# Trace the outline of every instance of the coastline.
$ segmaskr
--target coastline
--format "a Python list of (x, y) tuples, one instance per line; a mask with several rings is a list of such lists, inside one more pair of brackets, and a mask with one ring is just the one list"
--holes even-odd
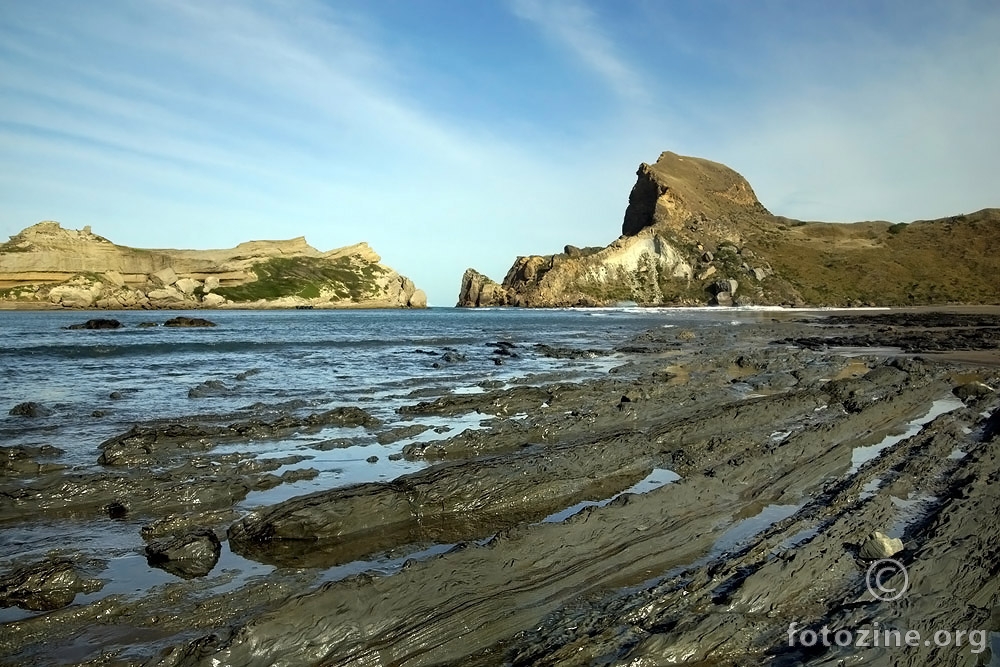
[[(975, 325), (919, 327), (920, 322), (830, 324), (830, 317), (940, 313), (1000, 317), (1000, 308), (957, 306), (883, 311), (766, 310), (733, 326), (653, 328), (618, 346), (619, 362), (608, 376), (571, 384), (559, 380), (412, 400), (397, 423), (370, 427), (378, 435), (405, 428), (408, 420), (457, 418), (478, 412), (486, 427), (402, 448), (403, 459), (432, 464), (395, 481), (322, 491), (238, 518), (223, 497), (212, 512), (189, 513), (183, 525), (215, 529), (242, 557), (287, 568), (195, 603), (196, 579), (134, 600), (109, 598), (10, 623), (0, 653), (42, 660), (53, 629), (87, 637), (109, 623), (158, 639), (120, 644), (146, 656), (106, 664), (268, 664), (279, 659), (308, 665), (383, 660), (422, 664), (560, 664), (565, 660), (632, 663), (711, 660), (718, 664), (798, 660), (819, 665), (844, 653), (789, 650), (782, 642), (788, 623), (898, 622), (904, 627), (987, 627), (998, 589), (988, 565), (998, 503), (987, 482), (999, 458), (996, 347), (938, 353), (877, 348), (811, 349), (793, 342), (826, 335), (872, 337), (885, 344), (910, 340), (915, 329), (937, 328), (946, 341)], [(903, 610), (864, 597), (864, 567), (857, 548), (875, 530), (903, 538), (914, 596)], [(153, 463), (187, 474), (185, 441), (219, 437), (207, 431), (160, 441), (155, 460), (122, 442), (141, 472)], [(335, 568), (383, 554), (414, 561), (379, 574), (333, 579), (321, 586), (303, 568)], [(935, 664), (967, 664), (968, 652), (934, 652)], [(990, 389), (960, 401), (952, 390), (977, 383)], [(232, 475), (238, 461), (216, 458), (217, 476)], [(183, 510), (152, 503), (150, 517)], [(987, 345), (998, 323), (979, 325)], [(892, 657), (885, 651), (872, 654), (876, 665)], [(955, 542), (971, 529), (982, 539)], [(14, 512), (45, 509), (29, 501)], [(169, 649), (157, 658), (148, 647)]]

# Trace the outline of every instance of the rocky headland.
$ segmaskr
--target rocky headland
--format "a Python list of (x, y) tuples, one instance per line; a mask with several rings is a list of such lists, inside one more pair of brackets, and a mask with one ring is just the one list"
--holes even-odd
[(303, 237), (279, 241), (250, 241), (227, 250), (182, 250), (140, 249), (117, 245), (86, 228), (79, 230), (64, 229), (58, 222), (47, 221), (28, 227), (0, 246), (0, 308), (34, 308), (45, 307), (115, 309), (268, 308), (426, 307), (426, 295), (408, 278), (381, 264), (379, 256), (365, 242), (323, 253), (310, 246)]
[(500, 284), (471, 268), (463, 275), (458, 304), (465, 307), (509, 306), (532, 307), (601, 306), (630, 302), (648, 306), (747, 305), (829, 306), (901, 306), (943, 304), (998, 304), (1000, 299), (994, 283), (1000, 267), (1000, 208), (940, 219), (893, 224), (888, 222), (825, 223), (794, 220), (771, 214), (757, 198), (750, 184), (734, 170), (709, 160), (663, 152), (654, 164), (640, 164), (618, 238), (606, 247), (578, 248), (567, 244), (562, 254), (519, 256)]

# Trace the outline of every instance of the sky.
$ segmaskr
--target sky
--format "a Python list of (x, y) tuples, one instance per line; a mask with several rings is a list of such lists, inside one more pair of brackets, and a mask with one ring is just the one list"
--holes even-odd
[(565, 245), (605, 245), (617, 238), (637, 167), (667, 150), (723, 162), (745, 176), (771, 212), (793, 218), (834, 221), (931, 219), (1000, 205), (1000, 4), (992, 0), (754, 0), (211, 0), (0, 0), (0, 240), (44, 219), (91, 230), (120, 244), (148, 248), (225, 248), (250, 239), (284, 239), (303, 235), (320, 251), (367, 241), (389, 265), (425, 289), (433, 306), (454, 306), (464, 270), (472, 266), (500, 281), (518, 255), (559, 253)]

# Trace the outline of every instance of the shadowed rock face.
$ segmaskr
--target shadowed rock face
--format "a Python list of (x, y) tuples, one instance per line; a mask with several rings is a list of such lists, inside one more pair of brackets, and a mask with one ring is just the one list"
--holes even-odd
[(750, 185), (741, 175), (724, 165), (699, 158), (680, 156), (671, 152), (663, 152), (654, 165), (642, 163), (637, 171), (637, 181), (630, 194), (621, 233), (626, 236), (635, 236), (645, 228), (657, 225), (681, 226), (691, 217), (700, 214), (715, 218), (741, 214), (769, 215), (768, 211), (757, 199)]
[(116, 309), (143, 308), (213, 308), (237, 304), (241, 307), (291, 307), (312, 305), (318, 307), (426, 307), (426, 295), (409, 279), (380, 263), (380, 257), (365, 242), (323, 253), (310, 246), (303, 237), (277, 241), (250, 241), (226, 250), (137, 249), (118, 245), (91, 232), (89, 227), (79, 230), (63, 229), (58, 222), (46, 221), (27, 228), (0, 245), (0, 304), (9, 307), (59, 307)]
[[(999, 303), (1000, 297), (987, 279), (1000, 271), (1000, 257), (992, 250), (1000, 240), (1000, 209), (985, 209), (976, 213), (937, 220), (894, 225), (887, 222), (865, 222), (849, 224), (809, 223), (772, 215), (757, 198), (750, 184), (738, 172), (713, 161), (663, 152), (654, 164), (640, 164), (621, 226), (622, 236), (601, 250), (583, 253), (570, 246), (561, 254), (518, 257), (500, 285), (471, 268), (462, 278), (458, 306), (514, 306), (535, 307), (606, 306), (628, 301), (643, 305), (735, 305), (890, 306), (952, 303)], [(725, 292), (716, 288), (720, 281), (733, 281), (740, 289)]]

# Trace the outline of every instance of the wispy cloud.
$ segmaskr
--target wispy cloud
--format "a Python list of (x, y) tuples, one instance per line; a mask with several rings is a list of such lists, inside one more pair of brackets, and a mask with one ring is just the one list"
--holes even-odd
[(598, 18), (592, 9), (577, 0), (512, 0), (512, 9), (516, 15), (536, 25), (543, 34), (566, 49), (582, 64), (604, 80), (606, 84), (620, 96), (631, 101), (643, 99), (645, 94), (640, 75), (620, 56), (613, 42), (598, 24)]
[(721, 161), (746, 174), (764, 203), (778, 214), (837, 220), (877, 217), (903, 221), (996, 204), (1000, 57), (1000, 12), (981, 3), (943, 0), (925, 12), (889, 13), (841, 3), (801, 3), (777, 9), (724, 2), (633, 3), (628, 11), (594, 0), (508, 0), (510, 4), (442, 2), (410, 6), (304, 0), (113, 0), (85, 5), (69, 0), (12, 3), (0, 17), (0, 238), (46, 217), (132, 245), (218, 247), (249, 239), (304, 235), (323, 249), (367, 239), (390, 265), (412, 276), (441, 305), (453, 302), (461, 272), (472, 265), (500, 279), (515, 255), (558, 251), (564, 244), (597, 245), (617, 237), (636, 165), (667, 149)]

